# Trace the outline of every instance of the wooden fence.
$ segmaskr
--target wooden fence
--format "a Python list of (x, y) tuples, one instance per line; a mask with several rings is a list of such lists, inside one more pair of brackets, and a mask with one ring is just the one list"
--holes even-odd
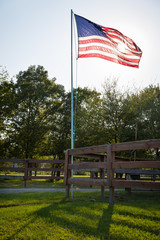
[[(83, 148), (71, 149), (67, 150), (65, 156), (65, 161), (64, 182), (66, 185), (66, 196), (69, 197), (70, 193), (70, 187), (72, 184), (76, 185), (97, 186), (101, 186), (101, 192), (104, 197), (104, 188), (109, 186), (109, 203), (112, 205), (114, 202), (114, 191), (115, 187), (120, 187), (128, 189), (135, 188), (160, 189), (160, 179), (157, 178), (157, 175), (160, 175), (160, 159), (156, 160), (134, 160), (123, 158), (119, 158), (115, 156), (115, 153), (119, 151), (123, 151), (145, 149), (149, 149), (160, 148), (160, 139), (150, 140), (129, 142), (109, 144), (105, 145), (88, 147)], [(72, 177), (71, 171), (81, 171), (92, 172), (99, 171), (99, 177), (95, 178), (85, 178)], [(118, 174), (135, 175), (139, 176), (139, 179), (135, 180), (119, 177), (121, 178), (116, 178), (116, 173)], [(75, 161), (71, 162), (72, 157), (77, 160), (79, 158), (87, 158), (87, 162), (81, 161)], [(145, 176), (145, 177), (140, 178), (140, 175)], [(148, 178), (149, 176), (152, 176), (149, 181)], [(94, 162), (89, 159), (94, 159)]]
[[(6, 175), (2, 175), (1, 173), (0, 178), (23, 178), (24, 180), (24, 185), (26, 188), (26, 184), (27, 180), (32, 179), (38, 179), (59, 180), (64, 178), (62, 175), (63, 172), (64, 174), (64, 165), (65, 161), (63, 160), (51, 160), (33, 159), (0, 159), (0, 171), (6, 172), (4, 171), (16, 172), (20, 173), (21, 172), (24, 174), (22, 175)], [(51, 172), (51, 175), (49, 176), (40, 176), (35, 174), (38, 172)], [(52, 166), (50, 167), (43, 167), (44, 164), (49, 164)], [(54, 173), (59, 173), (58, 176)], [(11, 165), (12, 163), (12, 166), (5, 166), (7, 165)], [(34, 171), (35, 175), (33, 177), (33, 173)], [(42, 166), (42, 167), (40, 166), (41, 164)]]

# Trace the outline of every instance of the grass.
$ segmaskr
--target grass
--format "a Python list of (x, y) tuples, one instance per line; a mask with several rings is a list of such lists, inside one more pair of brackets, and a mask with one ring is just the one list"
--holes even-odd
[[(56, 181), (55, 183), (54, 183), (50, 181), (48, 181), (44, 179), (40, 180), (41, 179), (35, 179), (31, 180), (27, 180), (27, 188), (61, 188), (65, 187), (64, 182), (63, 184), (63, 180)], [(22, 179), (0, 179), (0, 188), (24, 188), (24, 180)]]
[[(64, 185), (63, 180), (56, 181), (52, 182), (48, 180), (44, 179), (34, 179), (30, 180), (27, 180), (27, 184), (26, 182), (27, 188), (65, 188), (66, 186)], [(1, 179), (0, 177), (0, 188), (24, 188), (24, 180), (22, 179)], [(84, 175), (78, 175), (78, 177), (84, 177)], [(82, 187), (78, 187), (74, 185), (74, 188), (80, 188)], [(89, 187), (83, 186), (83, 188), (87, 188)], [(97, 187), (92, 187), (95, 188), (97, 189)], [(74, 177), (76, 177), (75, 175)]]
[(101, 198), (99, 192), (91, 193), (74, 193), (74, 200), (66, 199), (64, 193), (31, 193), (9, 194), (1, 194), (0, 199), (0, 239), (4, 240), (21, 239), (34, 239), (39, 240), (44, 239), (51, 240), (49, 239), (63, 240), (65, 239), (80, 240), (95, 240), (99, 239), (104, 240), (110, 239), (115, 240), (127, 240), (131, 239), (138, 240), (160, 240), (160, 191), (142, 192), (138, 192), (133, 192), (129, 195), (125, 192), (116, 192), (115, 199), (115, 206), (108, 206), (108, 195), (106, 194), (105, 200)]

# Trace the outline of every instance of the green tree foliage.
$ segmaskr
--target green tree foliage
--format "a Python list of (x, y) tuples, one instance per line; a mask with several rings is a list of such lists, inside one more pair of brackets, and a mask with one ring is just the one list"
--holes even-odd
[(10, 125), (7, 123), (9, 122), (14, 110), (14, 86), (13, 82), (9, 80), (9, 75), (6, 69), (2, 67), (0, 67), (0, 156), (9, 156), (9, 150), (10, 146), (8, 137), (5, 130), (10, 128)]
[[(25, 71), (21, 71), (16, 77), (15, 81), (10, 80), (7, 72), (4, 68), (0, 68), (0, 157), (15, 157), (28, 158), (46, 156), (55, 158), (64, 158), (64, 151), (71, 147), (71, 93), (65, 91), (63, 86), (56, 84), (56, 78), (49, 79), (47, 71), (41, 66), (31, 66)], [(109, 78), (104, 85), (102, 94), (94, 90), (87, 88), (77, 88), (74, 92), (74, 104), (76, 124), (75, 127), (75, 147), (83, 147), (117, 142), (134, 141), (137, 127), (137, 140), (160, 138), (160, 86), (150, 86), (139, 92), (133, 93), (123, 93), (118, 89), (117, 80)], [(149, 152), (143, 152), (140, 156), (153, 155), (160, 156), (159, 149), (155, 151)]]
[[(142, 139), (156, 139), (160, 138), (160, 86), (155, 86), (151, 85), (140, 92), (138, 97), (139, 101), (139, 106), (138, 106), (141, 116), (140, 120), (138, 123), (138, 130), (139, 138)], [(156, 149), (156, 154), (155, 151), (153, 152), (146, 153), (148, 154), (153, 155), (155, 155), (158, 159), (160, 155), (160, 149)]]
[[(150, 86), (144, 89), (140, 92), (132, 93), (132, 94), (120, 92), (117, 87), (117, 79), (108, 79), (104, 86), (103, 99), (103, 110), (104, 124), (105, 122), (104, 128), (108, 137), (108, 142), (122, 142), (138, 140), (152, 139), (155, 138), (155, 139), (160, 138), (160, 90), (159, 86)], [(157, 152), (157, 156), (160, 154)]]
[(64, 89), (60, 86), (55, 84), (55, 79), (48, 80), (48, 72), (41, 66), (36, 67), (34, 66), (30, 66), (27, 71), (21, 72), (17, 75), (17, 81), (15, 85), (15, 97), (16, 107), (14, 116), (13, 116), (11, 124), (12, 128), (12, 132), (9, 132), (12, 143), (14, 150), (13, 155), (28, 158), (32, 158), (34, 154), (36, 154), (39, 148), (43, 143), (47, 134), (49, 134), (50, 128), (55, 120), (57, 112), (61, 105), (61, 92)]
[(139, 99), (141, 108), (141, 112), (142, 116), (141, 118), (143, 123), (144, 128), (145, 138), (160, 138), (160, 90), (159, 86), (150, 86), (139, 93)]
[[(94, 90), (90, 90), (87, 88), (82, 89), (81, 87), (74, 91), (74, 100), (75, 134), (75, 147), (79, 147), (88, 146), (95, 144), (101, 144), (102, 138), (100, 131), (102, 130), (102, 116), (100, 116), (102, 107), (101, 104), (102, 100), (100, 98), (100, 93), (98, 93)], [(63, 95), (61, 108), (58, 113), (56, 124), (56, 128), (50, 131), (50, 135), (48, 139), (46, 148), (49, 155), (53, 155), (56, 159), (56, 157), (60, 158), (64, 158), (64, 150), (71, 147), (71, 93), (69, 92)]]
[(14, 106), (13, 105), (13, 97), (14, 99), (13, 90), (13, 83), (9, 81), (9, 77), (8, 73), (5, 69), (1, 67), (0, 72), (0, 127), (2, 132), (3, 124), (5, 122), (6, 118), (8, 118), (13, 110)]
[[(77, 90), (74, 90), (74, 114), (76, 111), (75, 126), (75, 147), (79, 147), (103, 144), (104, 142), (103, 134), (104, 134), (103, 128), (102, 107), (102, 103), (101, 94), (94, 90), (91, 90), (87, 88), (81, 89), (83, 88), (77, 88)], [(69, 92), (63, 95), (61, 108), (58, 113), (56, 124), (56, 128), (51, 130), (48, 140), (46, 144), (47, 153), (54, 156), (54, 158), (64, 158), (64, 150), (71, 148), (71, 93)]]
[(81, 89), (83, 88), (78, 88), (77, 91), (77, 110), (76, 125), (76, 129), (75, 134), (76, 132), (75, 143), (75, 147), (79, 147), (95, 145), (103, 144), (105, 140), (104, 141), (103, 135), (104, 133), (103, 128), (102, 107), (102, 103), (101, 94), (99, 93), (95, 90), (91, 90), (87, 88)]
[(55, 116), (55, 121), (51, 123), (51, 127), (46, 139), (45, 144), (44, 143), (42, 147), (43, 151), (43, 155), (52, 156), (53, 156), (55, 160), (57, 158), (60, 159), (64, 159), (64, 154), (65, 156), (64, 150), (70, 148), (71, 136), (71, 114), (70, 105), (71, 107), (70, 100), (70, 93), (66, 93), (62, 91), (61, 94), (61, 106), (58, 110)]
[(124, 122), (123, 121), (125, 117), (126, 112), (125, 111), (124, 103), (126, 104), (124, 97), (124, 95), (118, 90), (117, 85), (117, 79), (113, 79), (111, 82), (108, 78), (104, 85), (103, 100), (103, 114), (105, 126), (105, 130), (108, 144), (109, 143), (114, 142), (116, 143), (120, 141), (122, 132), (124, 126)]

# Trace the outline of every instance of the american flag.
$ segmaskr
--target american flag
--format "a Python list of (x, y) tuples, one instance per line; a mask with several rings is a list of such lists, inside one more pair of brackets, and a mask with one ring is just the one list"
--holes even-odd
[(75, 14), (76, 24), (77, 24), (78, 40), (78, 56), (79, 58), (90, 57), (97, 57), (101, 58), (117, 63), (127, 66), (138, 68), (139, 66), (139, 62), (142, 55), (142, 51), (141, 50), (135, 43), (132, 39), (124, 35), (119, 31), (115, 29), (102, 26), (92, 22), (80, 16)]

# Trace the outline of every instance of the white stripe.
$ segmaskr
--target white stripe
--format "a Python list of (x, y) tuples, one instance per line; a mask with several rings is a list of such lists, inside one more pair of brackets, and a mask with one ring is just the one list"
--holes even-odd
[(124, 60), (117, 56), (117, 55), (101, 51), (97, 50), (91, 50), (87, 51), (79, 51), (79, 55), (81, 55), (85, 54), (83, 55), (88, 54), (100, 54), (104, 56), (110, 57), (121, 61), (127, 63), (131, 65), (138, 65), (138, 63), (133, 63), (129, 61)]
[[(79, 37), (79, 40), (85, 40), (90, 39), (88, 40), (97, 39), (102, 40), (113, 44), (113, 43), (109, 38), (108, 39), (106, 35), (106, 37), (99, 36), (97, 35), (93, 35), (91, 36), (83, 37)], [(122, 41), (116, 38), (108, 36), (111, 37), (110, 38), (114, 40), (114, 42), (119, 43), (123, 42)], [(112, 35), (118, 36), (120, 38), (125, 41), (127, 40), (125, 39), (121, 36), (117, 34), (113, 34), (112, 32)], [(107, 35), (107, 32), (106, 33)]]
[(107, 37), (104, 37), (96, 35), (92, 35), (92, 36), (83, 37), (79, 37), (79, 40), (89, 40), (92, 39), (90, 40), (95, 39), (99, 39), (104, 41), (108, 40)]
[[(80, 42), (81, 41), (84, 41), (96, 39), (101, 40), (106, 42), (107, 45), (108, 43), (113, 45), (115, 44), (111, 41), (106, 37), (107, 38), (100, 36), (96, 35), (92, 35), (92, 36), (83, 37), (79, 37)], [(128, 52), (134, 54), (134, 53), (138, 54), (136, 53), (140, 53), (142, 52), (135, 50), (137, 49), (133, 50), (131, 49), (126, 45), (128, 44), (123, 43), (125, 47)], [(115, 42), (118, 44), (122, 44), (122, 42), (120, 40), (116, 39), (115, 38)], [(126, 42), (130, 45), (131, 45), (128, 41)], [(131, 47), (134, 47), (135, 48), (133, 44)], [(112, 46), (107, 46), (110, 47)], [(96, 42), (95, 44), (97, 44)], [(102, 42), (101, 44), (103, 44)], [(139, 56), (138, 57), (139, 59)]]
[[(111, 32), (111, 30), (107, 30), (104, 28), (102, 28), (105, 33), (109, 35), (110, 34), (113, 36), (109, 37), (114, 39), (114, 41), (118, 41), (118, 39), (116, 39), (116, 37), (118, 37), (129, 44), (130, 45), (134, 48), (136, 47), (133, 45), (133, 40), (130, 38), (126, 36), (119, 32), (120, 33), (117, 32), (116, 34), (116, 30), (112, 30)], [(115, 36), (115, 39), (114, 38)]]
[[(119, 49), (111, 47), (111, 46), (103, 44), (104, 43), (90, 43), (86, 44), (79, 44), (80, 49), (82, 46), (82, 48), (95, 46), (96, 48), (96, 46), (100, 47), (114, 51), (114, 52), (116, 55), (119, 54), (125, 57), (132, 59), (139, 59), (139, 57), (135, 55), (125, 55), (125, 52), (121, 52)], [(126, 51), (126, 53), (131, 53), (128, 51)]]

